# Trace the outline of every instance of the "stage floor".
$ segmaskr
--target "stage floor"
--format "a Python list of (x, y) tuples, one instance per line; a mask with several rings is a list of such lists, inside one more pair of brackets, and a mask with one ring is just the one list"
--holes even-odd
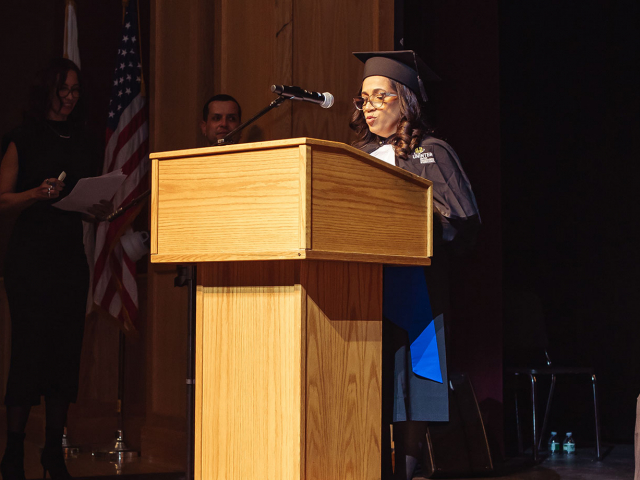
[[(562, 456), (546, 458), (540, 465), (532, 466), (528, 458), (511, 459), (504, 466), (500, 466), (493, 477), (498, 477), (502, 480), (632, 480), (634, 475), (634, 466), (633, 445), (616, 445), (604, 450), (607, 454), (603, 461), (597, 462), (593, 460), (594, 449), (579, 449), (575, 457)], [(111, 477), (123, 480), (179, 480), (182, 476), (179, 466), (165, 463), (157, 459), (140, 457), (118, 464), (107, 461), (94, 459), (90, 452), (81, 452), (77, 458), (69, 459), (67, 463), (69, 471), (74, 477), (89, 480), (107, 480)], [(40, 448), (36, 445), (26, 442), (25, 447), (26, 451), (25, 466), (27, 479), (42, 478), (42, 469), (39, 462)], [(4, 451), (5, 436), (0, 436), (0, 452)], [(472, 480), (465, 478), (457, 478), (451, 480)], [(253, 470), (257, 472), (260, 469), (254, 466)]]
[[(138, 478), (160, 480), (176, 480), (181, 476), (175, 472), (182, 470), (180, 466), (169, 464), (157, 459), (139, 457), (119, 463), (95, 459), (90, 452), (80, 452), (78, 456), (67, 460), (67, 467), (72, 477), (81, 479), (98, 478), (105, 480), (110, 476), (115, 476), (119, 479), (128, 479), (133, 480)], [(40, 446), (27, 441), (25, 445), (25, 471), (27, 479), (41, 479), (43, 471), (40, 462)], [(4, 435), (0, 435), (0, 456), (4, 451), (6, 440)]]
[[(551, 457), (547, 456), (540, 464), (533, 466), (530, 456), (519, 458), (509, 459), (504, 465), (498, 465), (495, 472), (484, 478), (500, 478), (500, 480), (634, 480), (634, 445), (613, 445), (603, 447), (604, 459), (600, 461), (594, 461), (595, 448), (579, 448), (575, 456), (567, 456), (563, 455)], [(466, 477), (449, 480), (474, 480)]]

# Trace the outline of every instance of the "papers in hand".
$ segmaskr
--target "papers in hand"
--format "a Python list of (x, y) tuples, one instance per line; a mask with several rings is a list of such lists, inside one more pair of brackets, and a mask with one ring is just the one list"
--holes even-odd
[(66, 197), (51, 206), (64, 210), (88, 213), (88, 209), (95, 204), (99, 204), (101, 200), (111, 200), (115, 194), (127, 177), (120, 169), (98, 177), (83, 178), (79, 180), (73, 190)]

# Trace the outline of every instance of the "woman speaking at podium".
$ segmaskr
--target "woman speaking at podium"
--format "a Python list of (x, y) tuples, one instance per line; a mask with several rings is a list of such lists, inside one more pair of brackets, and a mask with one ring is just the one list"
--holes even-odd
[[(383, 305), (383, 439), (387, 429), (384, 425), (394, 423), (395, 462), (395, 479), (411, 479), (422, 453), (426, 436), (426, 421), (448, 421), (448, 387), (443, 322), (448, 309), (447, 255), (453, 250), (462, 250), (473, 244), (480, 221), (476, 202), (468, 179), (454, 150), (445, 142), (433, 136), (425, 114), (426, 95), (423, 82), (440, 80), (413, 51), (353, 53), (365, 64), (360, 94), (354, 98), (355, 109), (350, 125), (357, 135), (356, 147), (388, 163), (399, 167), (433, 182), (434, 218), (434, 253), (431, 267), (386, 267), (384, 271)], [(390, 450), (383, 451), (383, 478), (391, 478)]]
[[(39, 83), (32, 90), (29, 117), (25, 123), (5, 136), (2, 141), (2, 162), (0, 166), (0, 213), (12, 212), (18, 215), (9, 243), (5, 264), (5, 283), (11, 315), (11, 361), (5, 398), (7, 417), (7, 445), (0, 467), (4, 480), (24, 479), (24, 434), (31, 407), (40, 403), (40, 396), (45, 396), (46, 418), (46, 442), (41, 458), (42, 465), (53, 479), (70, 478), (62, 456), (61, 441), (69, 404), (77, 399), (79, 367), (89, 280), (89, 271), (83, 245), (82, 214), (54, 208), (53, 204), (73, 188), (79, 179), (94, 175), (98, 165), (98, 151), (84, 129), (82, 114), (82, 86), (79, 68), (70, 60), (56, 59), (43, 71)], [(95, 210), (98, 218), (109, 212)]]

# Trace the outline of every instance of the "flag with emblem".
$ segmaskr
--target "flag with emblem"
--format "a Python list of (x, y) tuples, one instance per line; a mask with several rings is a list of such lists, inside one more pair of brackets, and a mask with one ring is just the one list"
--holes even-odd
[[(122, 30), (112, 83), (106, 134), (106, 144), (103, 174), (119, 170), (127, 175), (125, 182), (112, 200), (116, 209), (127, 205), (148, 189), (149, 175), (148, 107), (145, 95), (141, 63), (137, 0), (131, 0), (126, 3)], [(94, 303), (119, 320), (125, 331), (133, 329), (138, 313), (138, 298), (135, 263), (125, 252), (120, 241), (122, 235), (131, 231), (131, 223), (143, 207), (139, 205), (129, 209), (112, 222), (101, 222), (97, 228), (92, 287)]]

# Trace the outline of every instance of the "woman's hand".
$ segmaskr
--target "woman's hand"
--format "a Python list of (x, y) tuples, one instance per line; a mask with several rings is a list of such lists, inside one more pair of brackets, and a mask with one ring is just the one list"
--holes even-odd
[(101, 221), (105, 221), (114, 211), (114, 207), (111, 201), (105, 200), (101, 200), (99, 204), (95, 204), (87, 210), (89, 213), (94, 216), (96, 220)]
[(55, 178), (51, 178), (44, 180), (42, 184), (32, 190), (33, 198), (37, 200), (48, 200), (58, 198), (61, 192), (65, 186), (64, 182)]

